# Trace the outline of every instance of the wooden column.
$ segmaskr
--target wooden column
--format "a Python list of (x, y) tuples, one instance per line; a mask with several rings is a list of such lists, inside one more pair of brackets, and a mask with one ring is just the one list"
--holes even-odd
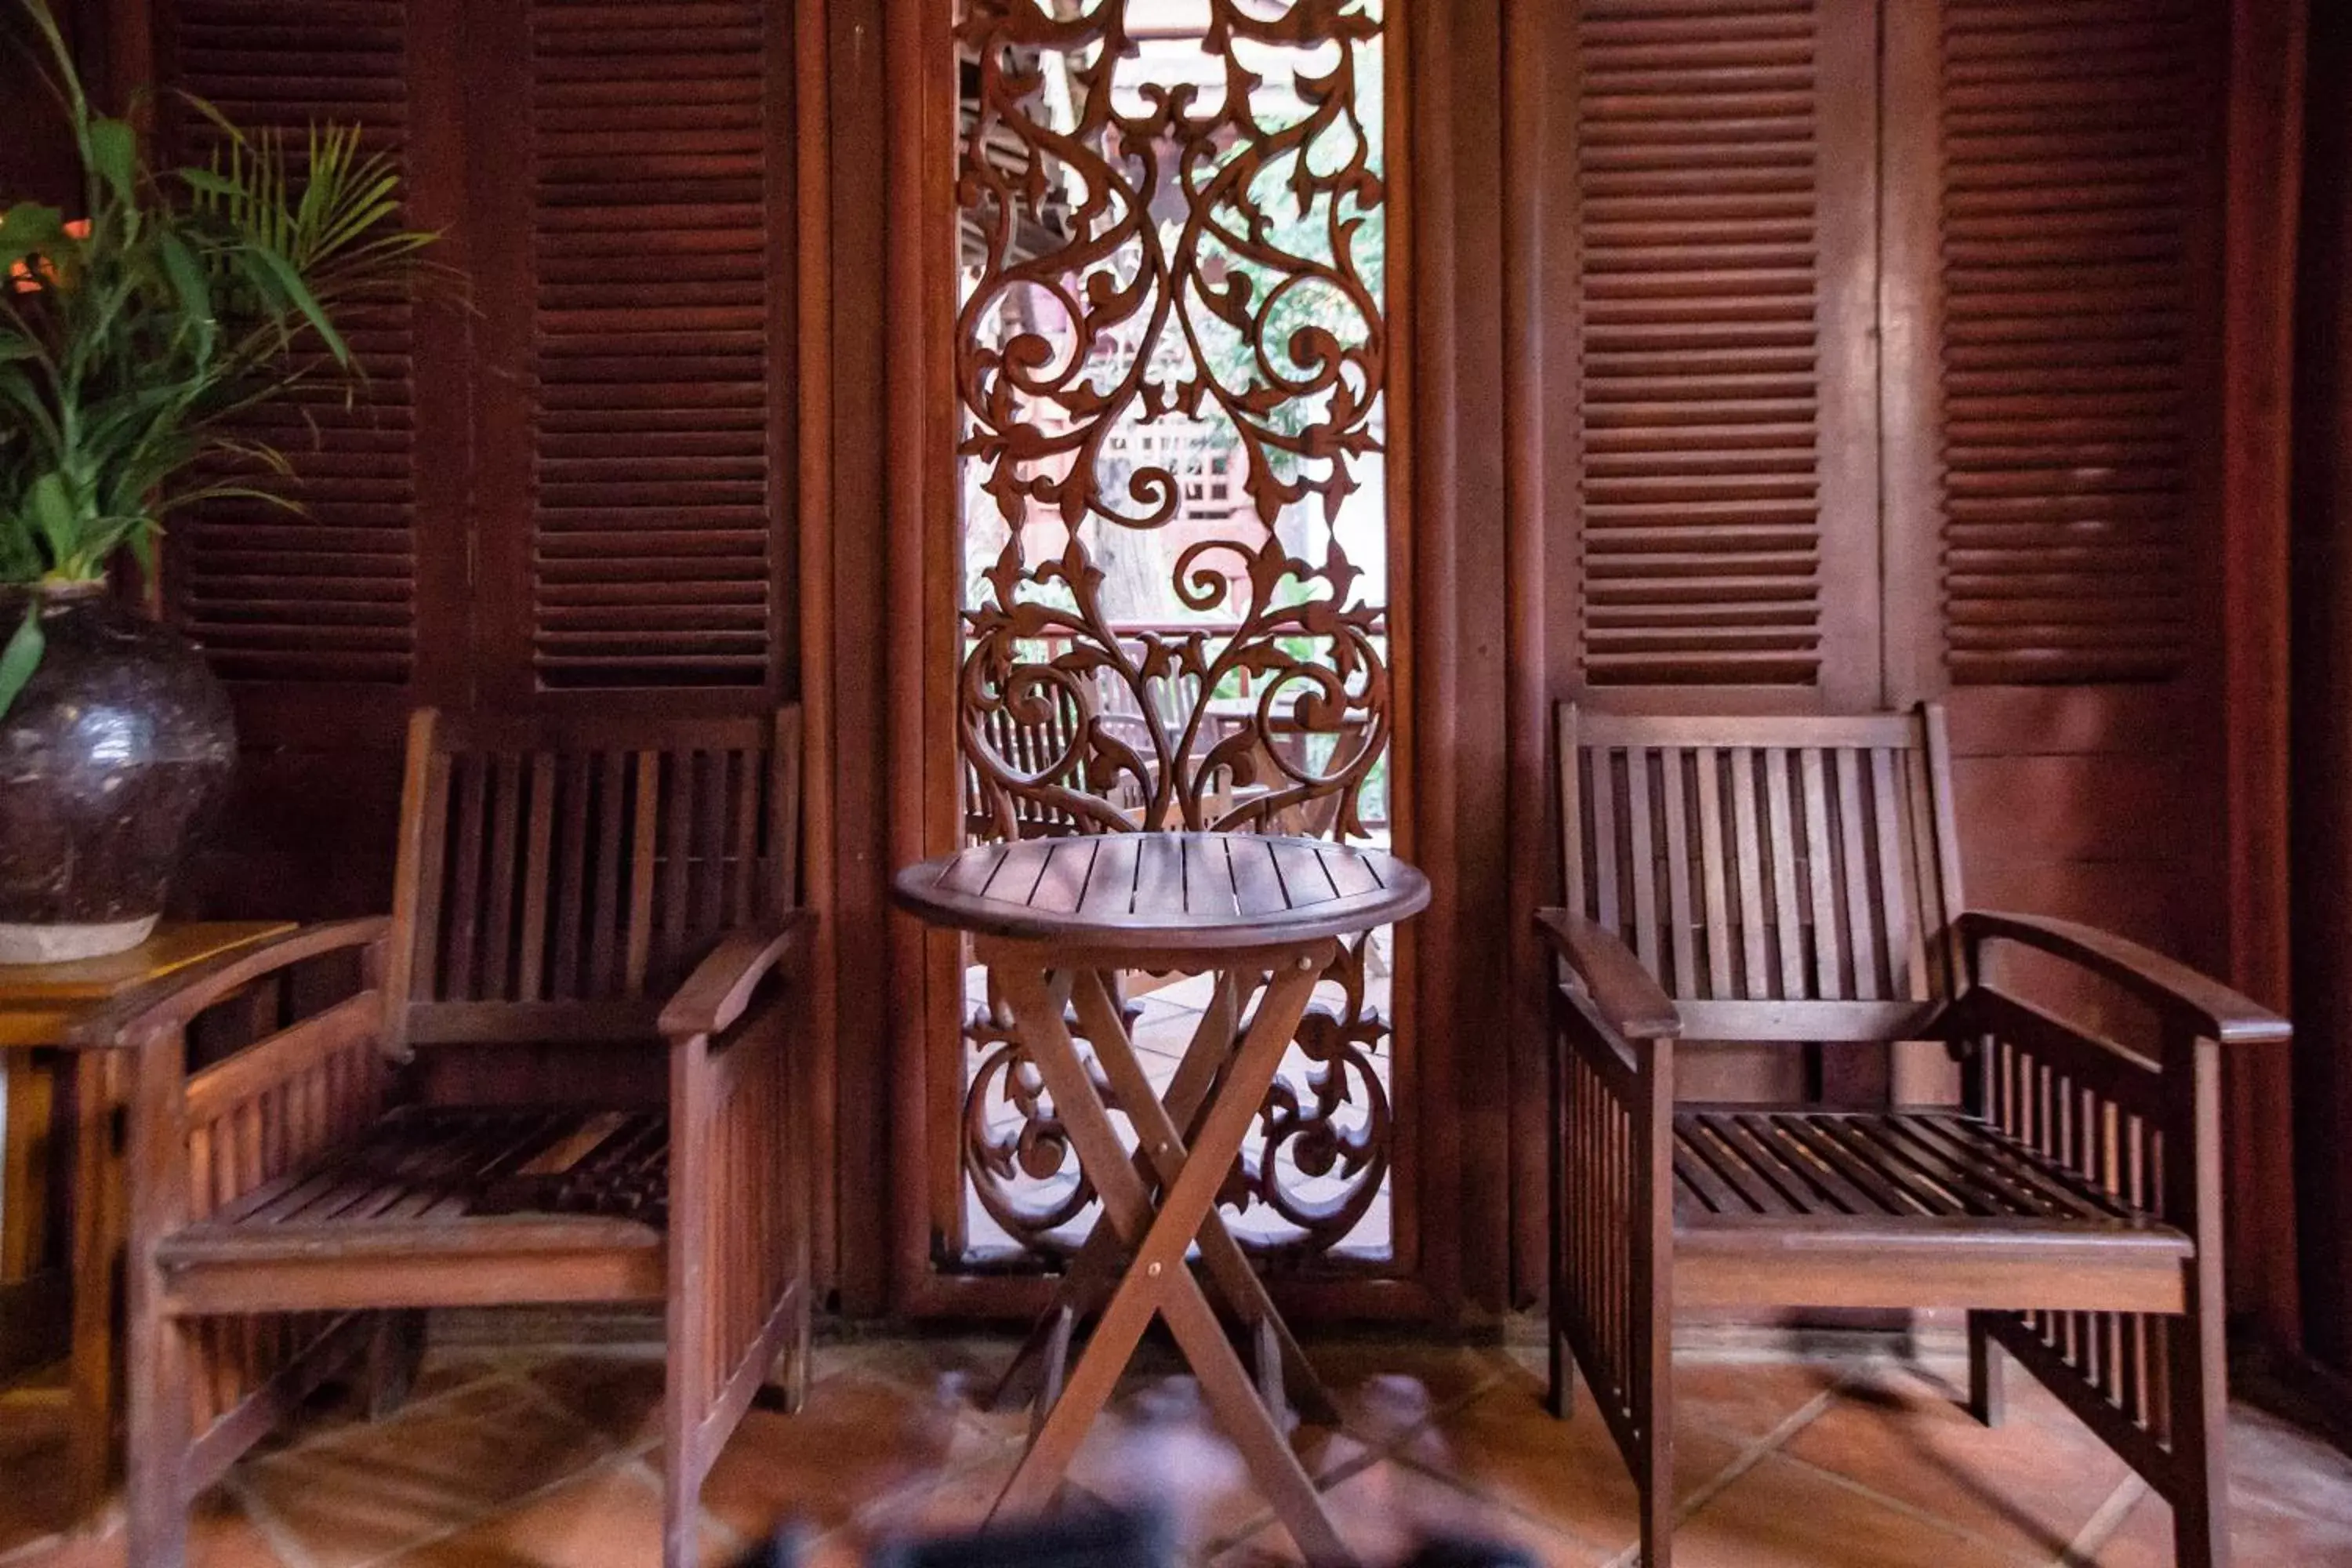
[[(2233, 14), (2227, 139), (2222, 392), (2222, 672), (2226, 735), (2227, 978), (2263, 1005), (2284, 1006), (2289, 989), (2288, 704), (2289, 507), (2295, 237), (2301, 164), (2305, 0), (2239, 0)], [(2227, 1085), (2231, 1303), (2285, 1343), (2298, 1337), (2289, 1063), (2284, 1051), (2233, 1053)]]
[(2342, 1245), (2352, 1221), (2352, 1162), (2343, 1153), (2352, 1131), (2352, 909), (2344, 894), (2352, 882), (2352, 127), (2339, 109), (2352, 85), (2352, 13), (2328, 6), (2311, 17), (2305, 180), (2296, 309), (2292, 639), (2294, 1008), (2297, 1035), (2293, 1066), (2304, 1342), (2308, 1353), (2341, 1370), (2352, 1370), (2352, 1256)]

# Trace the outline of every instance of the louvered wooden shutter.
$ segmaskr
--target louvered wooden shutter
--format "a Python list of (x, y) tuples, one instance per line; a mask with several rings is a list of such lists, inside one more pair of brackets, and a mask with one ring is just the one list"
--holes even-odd
[(1867, 394), (1874, 258), (1868, 242), (1874, 157), (1874, 36), (1869, 5), (1841, 0), (1579, 0), (1575, 26), (1575, 231), (1582, 356), (1578, 385), (1583, 679), (1590, 686), (1846, 687), (1858, 695), (1875, 681), (1874, 409)]
[[(225, 677), (236, 681), (407, 686), (416, 655), (417, 520), (414, 302), (404, 292), (352, 310), (345, 332), (366, 374), (356, 395), (327, 382), (244, 419), (241, 433), (278, 447), (291, 462), (296, 480), (285, 489), (308, 512), (298, 516), (249, 500), (211, 503), (173, 521), (167, 539), (165, 580), (173, 611)], [(366, 148), (404, 161), (409, 142), (408, 18), (404, 0), (173, 0), (161, 39), (175, 82), (252, 132), (274, 128), (299, 139), (314, 121), (361, 125)], [(172, 115), (177, 152), (200, 163), (218, 138), (206, 121), (184, 109)]]
[(772, 199), (772, 161), (790, 159), (790, 128), (774, 114), (779, 61), (758, 0), (663, 5), (530, 0), (534, 484), (529, 573), (530, 658), (539, 684), (555, 689), (646, 686), (763, 687), (777, 662), (778, 531), (789, 468), (777, 458), (781, 385), (774, 350), (780, 290), (770, 229), (793, 216)]
[(2193, 180), (2210, 100), (2198, 79), (2203, 40), (2194, 0), (2082, 0), (2060, 8), (2000, 0), (1945, 0), (1940, 44), (1944, 582), (1949, 675), (1958, 684), (2158, 680), (2180, 674), (2189, 652), (2189, 423), (2194, 416)]

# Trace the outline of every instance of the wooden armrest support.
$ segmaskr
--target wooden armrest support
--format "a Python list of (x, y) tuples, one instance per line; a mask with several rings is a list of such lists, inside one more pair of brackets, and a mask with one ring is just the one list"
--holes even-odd
[(240, 948), (136, 987), (79, 1023), (68, 1032), (68, 1044), (79, 1048), (137, 1046), (160, 1033), (183, 1027), (196, 1016), (261, 976), (343, 949), (365, 947), (383, 941), (392, 927), (388, 917), (374, 916), (310, 926)]
[(759, 984), (802, 941), (813, 917), (809, 910), (791, 911), (772, 924), (739, 931), (724, 939), (677, 989), (661, 1013), (658, 1027), (671, 1040), (718, 1034), (734, 1024), (743, 1014)]
[(1667, 1039), (1678, 1037), (1682, 1026), (1676, 1007), (1659, 984), (1615, 934), (1583, 916), (1560, 909), (1538, 910), (1535, 921), (1559, 958), (1577, 975), (1597, 1012), (1609, 1026), (1628, 1039)]
[(2017, 913), (1972, 910), (1961, 914), (1958, 930), (1971, 949), (1988, 940), (2011, 941), (2073, 963), (2109, 981), (2218, 1042), (2236, 1044), (2277, 1044), (2292, 1037), (2288, 1022), (2212, 978), (2126, 939), (2072, 921)]

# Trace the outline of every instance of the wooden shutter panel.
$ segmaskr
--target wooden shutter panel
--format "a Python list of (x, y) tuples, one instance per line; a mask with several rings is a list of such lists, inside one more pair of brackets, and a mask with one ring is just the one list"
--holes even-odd
[(2190, 421), (2194, 414), (2193, 190), (2210, 100), (2198, 79), (2203, 39), (2194, 0), (2085, 0), (2058, 8), (2008, 0), (1945, 0), (1940, 47), (1944, 584), (1949, 676), (1958, 683), (2156, 681), (2180, 674), (2189, 652)]
[(530, 660), (543, 688), (765, 686), (777, 658), (777, 531), (787, 470), (777, 456), (782, 384), (774, 374), (777, 309), (791, 285), (771, 264), (772, 224), (790, 225), (791, 212), (772, 200), (771, 161), (791, 159), (790, 127), (772, 110), (778, 59), (758, 0), (690, 5), (532, 0), (530, 8), (535, 477), (530, 570)]
[[(415, 664), (417, 591), (414, 301), (404, 292), (356, 309), (346, 319), (346, 336), (366, 373), (356, 395), (325, 383), (243, 420), (244, 434), (280, 448), (296, 472), (287, 492), (308, 510), (299, 516), (248, 500), (211, 503), (171, 521), (164, 577), (178, 622), (205, 646), (216, 669), (229, 680), (406, 686)], [(172, 79), (250, 132), (274, 128), (299, 139), (314, 121), (361, 125), (366, 147), (404, 163), (409, 140), (408, 16), (404, 0), (177, 0), (169, 7), (162, 37)], [(206, 122), (184, 109), (173, 116), (176, 151), (200, 163), (218, 136)]]
[(1575, 26), (1575, 235), (1582, 345), (1578, 387), (1583, 679), (1590, 686), (1813, 686), (1874, 676), (1874, 413), (1867, 395), (1874, 258), (1868, 241), (1875, 43), (1868, 6), (1840, 0), (1580, 0)]

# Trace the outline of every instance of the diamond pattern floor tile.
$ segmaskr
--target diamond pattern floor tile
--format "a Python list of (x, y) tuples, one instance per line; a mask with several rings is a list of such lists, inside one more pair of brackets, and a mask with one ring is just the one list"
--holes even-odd
[[(1675, 1365), (1679, 1568), (2171, 1568), (2170, 1513), (2026, 1375), (2011, 1373), (2009, 1423), (1988, 1432), (1958, 1409), (1959, 1365), (1685, 1357)], [(409, 1409), (384, 1423), (363, 1423), (349, 1401), (329, 1401), (198, 1504), (194, 1568), (608, 1568), (658, 1561), (660, 1358), (638, 1349), (436, 1353)], [(1298, 1451), (1370, 1568), (1385, 1568), (1429, 1531), (1514, 1543), (1549, 1568), (1630, 1568), (1635, 1533), (1632, 1484), (1588, 1395), (1566, 1424), (1544, 1411), (1540, 1351), (1343, 1337), (1308, 1347), (1343, 1413), (1339, 1429), (1303, 1429)], [(845, 1339), (821, 1345), (808, 1408), (796, 1417), (755, 1408), (707, 1483), (700, 1517), (703, 1562), (727, 1564), (779, 1521), (798, 1521), (813, 1545), (803, 1568), (855, 1568), (877, 1542), (978, 1528), (1019, 1458), (1027, 1415), (982, 1408), (1015, 1343), (1007, 1336)], [(1173, 1356), (1152, 1342), (1081, 1454), (1061, 1506), (1154, 1496), (1175, 1509), (1195, 1563), (1241, 1568), (1298, 1562)], [(2242, 1405), (2232, 1418), (2232, 1507), (2235, 1560), (2256, 1568), (2352, 1568), (2352, 1459), (2277, 1418)], [(0, 1402), (0, 1568), (124, 1568), (121, 1531), (37, 1539), (55, 1526), (41, 1499), (56, 1447), (29, 1404)]]

